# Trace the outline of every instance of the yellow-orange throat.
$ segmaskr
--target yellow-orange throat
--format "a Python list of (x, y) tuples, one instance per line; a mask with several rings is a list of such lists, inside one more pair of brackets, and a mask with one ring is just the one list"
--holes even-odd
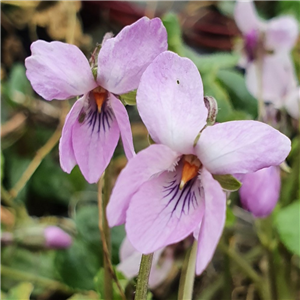
[(108, 94), (106, 90), (101, 87), (98, 87), (93, 90), (93, 93), (98, 110), (99, 114), (101, 111), (101, 109), (104, 102), (107, 98), (107, 94)]
[(199, 174), (198, 173), (198, 172), (201, 166), (201, 162), (200, 161), (196, 156), (192, 155), (186, 155), (182, 158), (184, 159), (184, 164), (183, 166), (181, 179), (180, 186), (179, 188), (182, 189), (187, 182), (192, 179)]

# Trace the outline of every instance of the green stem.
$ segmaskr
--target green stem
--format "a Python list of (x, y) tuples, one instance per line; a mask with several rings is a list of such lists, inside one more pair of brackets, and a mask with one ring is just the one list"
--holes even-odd
[(187, 254), (184, 261), (180, 279), (178, 296), (178, 300), (191, 300), (192, 298), (193, 290), (195, 275), (196, 260), (197, 252), (197, 241), (195, 240), (191, 250)]
[(258, 89), (258, 120), (260, 121), (264, 121), (265, 117), (265, 106), (263, 98), (263, 76), (262, 78), (263, 72), (262, 74), (263, 64), (262, 55), (263, 54), (259, 55), (256, 64), (256, 70)]
[(153, 257), (153, 253), (146, 255), (142, 255), (140, 267), (138, 276), (136, 289), (135, 300), (146, 300), (147, 298), (148, 285), (148, 281), (150, 273)]
[(57, 281), (26, 272), (18, 270), (5, 266), (1, 265), (1, 274), (3, 277), (10, 278), (13, 280), (18, 281), (29, 281), (36, 285), (44, 287), (50, 290), (60, 291), (60, 292), (68, 294), (72, 294), (77, 291), (74, 291), (76, 290), (70, 288), (66, 285), (58, 281)]
[(105, 299), (112, 299), (113, 295), (112, 276), (109, 264), (111, 261), (111, 243), (110, 228), (109, 228), (107, 219), (106, 214), (106, 208), (108, 204), (110, 196), (111, 190), (111, 183), (112, 163), (110, 163), (107, 168), (105, 172), (104, 178), (103, 199), (102, 205), (103, 213), (103, 217), (102, 221), (103, 225), (103, 230), (108, 252), (108, 256), (105, 260), (105, 256), (104, 259), (104, 283)]

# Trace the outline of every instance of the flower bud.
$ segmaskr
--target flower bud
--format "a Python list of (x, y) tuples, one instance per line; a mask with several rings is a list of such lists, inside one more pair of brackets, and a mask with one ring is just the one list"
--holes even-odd
[(209, 125), (213, 125), (215, 123), (218, 111), (218, 107), (217, 102), (214, 97), (209, 96), (205, 96), (204, 98), (204, 102), (206, 107), (208, 110), (207, 124)]
[(69, 235), (64, 231), (58, 227), (54, 226), (49, 226), (44, 229), (45, 244), (46, 248), (55, 249), (63, 249), (68, 248), (70, 247), (72, 243), (72, 239), (70, 235)]
[(272, 211), (276, 205), (279, 198), (281, 181), (280, 180), (280, 173), (279, 168), (275, 166), (270, 166), (272, 167), (262, 169), (258, 171), (253, 173), (249, 173), (244, 176), (242, 180), (242, 185), (239, 191), (241, 203), (244, 208), (252, 213), (256, 217), (262, 218), (268, 216)]
[(13, 241), (22, 246), (27, 248), (34, 249), (63, 249), (68, 248), (72, 244), (72, 240), (71, 236), (57, 226), (47, 226), (47, 227), (38, 225), (40, 226), (31, 226), (23, 228), (16, 230), (13, 234)]

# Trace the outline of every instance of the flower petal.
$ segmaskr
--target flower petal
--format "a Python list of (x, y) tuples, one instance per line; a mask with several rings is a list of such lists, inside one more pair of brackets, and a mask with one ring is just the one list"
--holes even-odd
[(257, 30), (261, 28), (263, 26), (263, 22), (257, 15), (254, 3), (251, 1), (243, 2), (238, 0), (235, 6), (234, 17), (237, 25), (242, 32), (244, 34), (248, 33), (253, 30)]
[(291, 87), (291, 86), (295, 85), (295, 76), (293, 66), (290, 57), (287, 55), (278, 54), (276, 55), (269, 55), (264, 57), (262, 65), (262, 87), (260, 92), (259, 86), (258, 67), (254, 62), (248, 64), (246, 71), (246, 84), (248, 89), (252, 95), (258, 99), (261, 97), (265, 102), (271, 102), (277, 107), (282, 107), (284, 102), (284, 98)]
[(128, 279), (130, 279), (136, 276), (137, 276), (139, 270), (139, 266), (141, 259), (142, 254), (135, 249), (130, 242), (126, 236), (121, 245), (119, 254), (120, 258), (120, 262), (117, 267), (117, 269), (123, 273)]
[(133, 196), (127, 211), (125, 226), (128, 238), (134, 247), (139, 251), (145, 254), (153, 252), (163, 247), (180, 241), (192, 233), (201, 221), (204, 211), (203, 190), (198, 176), (186, 183), (182, 190), (179, 189), (183, 164), (182, 161), (173, 172), (166, 171), (159, 176), (143, 184), (137, 192)]
[(198, 70), (192, 61), (186, 58), (182, 58), (172, 52), (167, 51), (159, 55), (143, 74), (137, 93), (137, 107), (141, 117), (154, 141), (160, 143), (167, 145), (174, 150), (184, 154), (193, 154), (193, 143), (200, 130), (205, 126), (208, 113), (204, 103), (202, 81)]
[(289, 115), (298, 120), (299, 120), (300, 110), (300, 87), (298, 86), (290, 91), (286, 98), (285, 104), (284, 105), (286, 109), (286, 110), (289, 114)]
[(66, 117), (64, 126), (62, 130), (62, 135), (60, 139), (59, 147), (59, 151), (60, 163), (61, 167), (65, 172), (70, 173), (73, 168), (77, 164), (73, 148), (72, 137), (72, 130), (73, 126), (77, 121), (83, 106), (86, 96), (83, 97), (76, 101), (75, 103)]
[(122, 31), (114, 38), (106, 40), (101, 49), (98, 58), (98, 76), (97, 80), (99, 84), (109, 91), (116, 94), (121, 94), (126, 93), (137, 88), (142, 74), (147, 67), (159, 53), (167, 50), (167, 35), (166, 30), (159, 18), (155, 18), (151, 20), (146, 17), (143, 17), (136, 22), (129, 26), (124, 27)]
[(271, 20), (267, 23), (265, 36), (266, 40), (266, 48), (270, 50), (279, 51), (284, 51), (289, 52), (293, 48), (296, 43), (298, 35), (298, 26), (297, 21), (293, 17), (287, 16), (281, 16), (283, 17), (278, 17)]
[(200, 275), (206, 267), (210, 261), (213, 255), (217, 245), (222, 233), (225, 224), (226, 212), (226, 196), (218, 182), (214, 180), (209, 172), (203, 168), (202, 177), (201, 176), (205, 197), (205, 212), (202, 221), (198, 238), (197, 260), (196, 263), (196, 274)]
[(290, 151), (291, 147), (291, 141), (277, 130), (266, 124), (256, 121), (232, 121), (230, 122), (220, 123), (206, 128), (201, 134), (200, 138), (196, 146), (196, 152), (200, 160), (209, 172), (213, 174), (229, 174), (254, 172), (262, 168), (280, 164), (286, 158)]
[(81, 51), (76, 47), (77, 46), (55, 41), (51, 43), (39, 40), (31, 44), (32, 55), (25, 60), (25, 64), (27, 69), (26, 74), (34, 90), (45, 99), (48, 100), (56, 99), (61, 100), (74, 96), (86, 93), (97, 86), (92, 74), (88, 61)]
[[(142, 253), (138, 252), (131, 244), (127, 237), (123, 241), (120, 250), (120, 262), (116, 268), (123, 273), (128, 279), (130, 279), (138, 275), (140, 262), (141, 262)], [(160, 260), (161, 256), (165, 249), (163, 248), (154, 252), (152, 264), (149, 279), (149, 287), (153, 288), (157, 286), (166, 278), (172, 267), (174, 260), (171, 255), (164, 255), (161, 263)]]
[(132, 158), (135, 154), (133, 142), (132, 133), (129, 118), (126, 110), (124, 106), (119, 99), (117, 99), (114, 95), (110, 94), (109, 97), (110, 102), (115, 116), (117, 120), (122, 140), (125, 153), (128, 160)]
[[(149, 279), (149, 287), (152, 289), (160, 285), (168, 276), (174, 264), (174, 259), (172, 255), (170, 255), (170, 249), (163, 248), (154, 252), (152, 268), (151, 269)], [(162, 255), (162, 260), (161, 258)], [(161, 259), (162, 261), (159, 260)]]
[(116, 226), (125, 223), (125, 214), (132, 196), (140, 187), (141, 185), (152, 177), (157, 175), (166, 170), (172, 168), (178, 159), (179, 154), (173, 151), (165, 145), (152, 145), (143, 150), (130, 160), (120, 174), (114, 187), (107, 209), (107, 218), (110, 227)]
[(105, 101), (100, 114), (97, 110), (97, 108), (90, 108), (80, 116), (77, 122), (73, 126), (72, 135), (73, 147), (76, 160), (81, 171), (86, 180), (90, 183), (96, 183), (100, 178), (111, 159), (119, 139), (119, 131), (118, 124), (112, 110)]
[(280, 188), (281, 183), (279, 167), (275, 166), (270, 166), (272, 167), (262, 169), (256, 172), (252, 173), (245, 174), (242, 181), (242, 186), (239, 191), (240, 197), (241, 202), (244, 208), (251, 212), (255, 217), (265, 217), (271, 213), (275, 206), (279, 198)]

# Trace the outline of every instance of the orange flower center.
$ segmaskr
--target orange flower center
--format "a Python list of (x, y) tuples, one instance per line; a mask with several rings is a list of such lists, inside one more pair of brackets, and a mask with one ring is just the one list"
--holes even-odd
[(200, 168), (202, 165), (200, 161), (196, 156), (192, 155), (186, 155), (182, 158), (184, 159), (184, 164), (183, 166), (181, 179), (180, 186), (179, 188), (182, 189), (186, 183), (198, 175), (198, 172)]
[(104, 102), (107, 99), (108, 91), (101, 87), (97, 87), (92, 91), (94, 96), (95, 100), (98, 110), (99, 114), (101, 111), (101, 109)]

